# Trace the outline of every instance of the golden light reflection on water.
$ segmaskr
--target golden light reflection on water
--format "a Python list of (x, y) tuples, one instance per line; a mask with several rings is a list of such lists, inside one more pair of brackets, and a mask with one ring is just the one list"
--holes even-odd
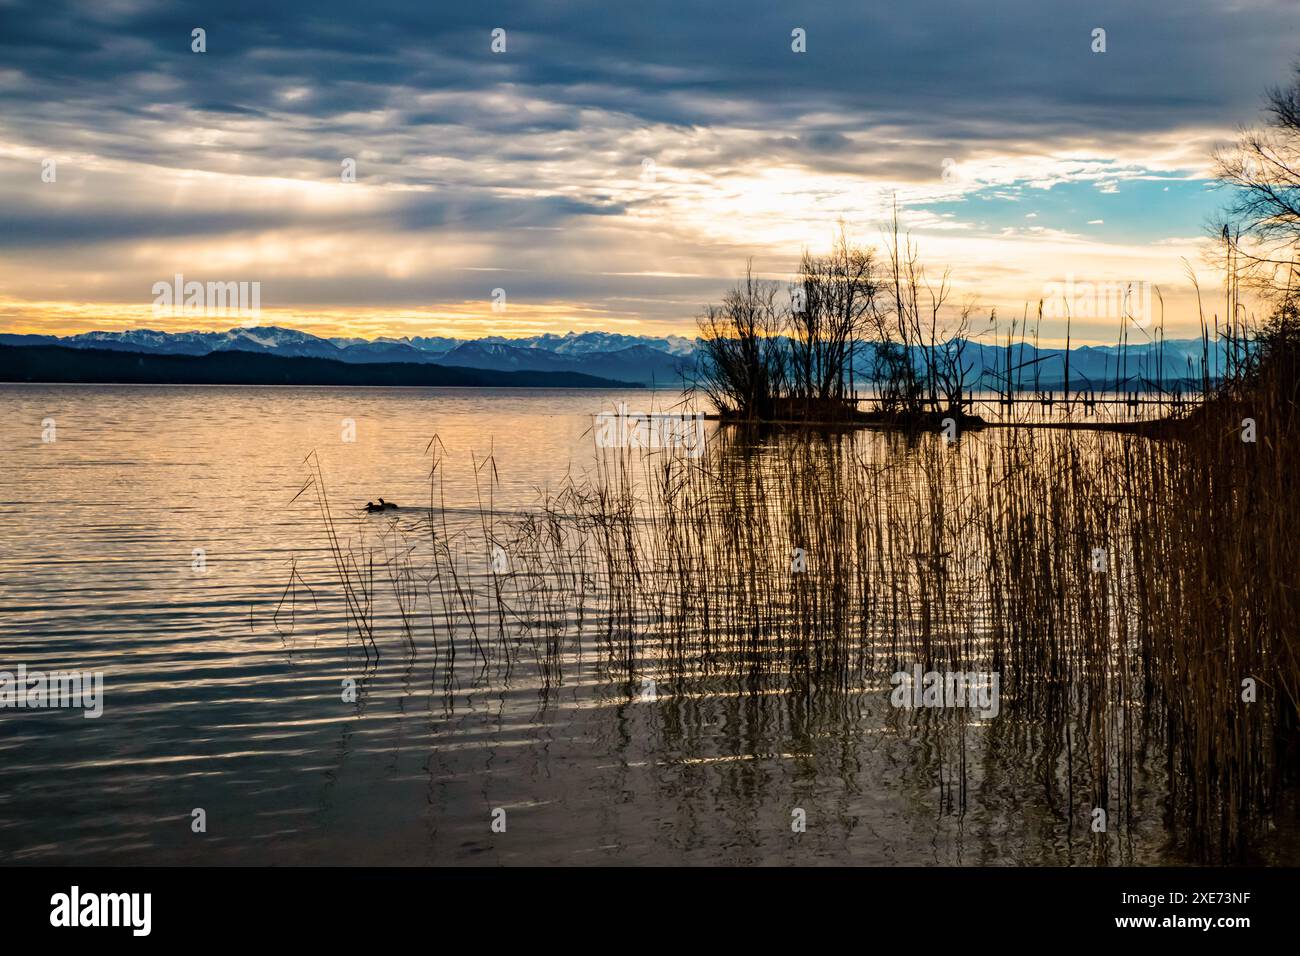
[[(810, 694), (759, 681), (742, 689), (725, 676), (665, 687), (655, 705), (640, 703), (612, 677), (596, 642), (564, 654), (562, 683), (544, 690), (528, 668), (482, 672), (467, 641), (447, 682), (431, 678), (432, 648), (447, 635), (422, 623), (409, 650), (388, 607), (380, 658), (364, 657), (333, 585), (320, 522), (310, 495), (293, 500), (309, 475), (306, 458), (316, 453), (342, 541), (363, 545), (381, 538), (387, 517), (358, 514), (355, 506), (382, 496), (417, 514), (429, 501), (430, 437), (443, 443), (448, 508), (455, 523), (477, 515), (474, 463), (493, 453), (500, 481), (493, 503), (503, 514), (520, 513), (593, 466), (591, 416), (622, 401), (639, 408), (656, 400), (643, 392), (2, 386), (0, 436), (8, 457), (0, 478), (0, 661), (105, 671), (105, 715), (95, 722), (67, 713), (1, 713), (0, 857), (19, 862), (260, 862), (497, 863), (628, 862), (1087, 863), (1092, 851), (1027, 795), (1011, 738), (992, 725), (969, 737), (1003, 757), (971, 767), (968, 785), (980, 805), (962, 819), (946, 799), (956, 728), (888, 719), (886, 684), (860, 681)], [(1161, 860), (1164, 835), (1156, 820), (1119, 860)], [(223, 823), (202, 845), (189, 839), (184, 814), (197, 805)], [(787, 804), (797, 799), (819, 825), (791, 845)], [(490, 840), (485, 807), (510, 807), (512, 842)], [(951, 449), (979, 467), (999, 438)], [(294, 569), (307, 587), (283, 604)], [(41, 442), (43, 420), (57, 424), (57, 441)], [(895, 460), (907, 467), (908, 445), (894, 442)], [(355, 680), (356, 699), (344, 700), (343, 680)], [(203, 550), (205, 570), (194, 573), (194, 549)]]

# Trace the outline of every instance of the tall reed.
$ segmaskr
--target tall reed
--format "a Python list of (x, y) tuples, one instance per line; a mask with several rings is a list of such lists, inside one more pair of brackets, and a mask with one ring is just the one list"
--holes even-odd
[[(1247, 389), (1199, 408), (1173, 439), (1114, 433), (1025, 429), (970, 433), (951, 443), (931, 434), (718, 431), (700, 459), (671, 451), (601, 450), (594, 476), (568, 482), (522, 515), (497, 512), (495, 464), (475, 461), (478, 511), (453, 524), (441, 490), (442, 450), (434, 450), (428, 513), (395, 523), (378, 552), (353, 553), (341, 543), (318, 473), (315, 485), (348, 615), (375, 654), (377, 599), (371, 569), (376, 555), (390, 585), (388, 620), (413, 649), (422, 615), (432, 636), (433, 672), (448, 686), (459, 649), (471, 651), (478, 672), (510, 680), (529, 667), (544, 696), (585, 660), (632, 695), (649, 679), (688, 692), (788, 693), (824, 701), (862, 690), (887, 698), (887, 675), (919, 663), (927, 670), (992, 671), (1001, 677), (1001, 709), (988, 738), (1021, 749), (1040, 782), (1044, 799), (1072, 829), (1097, 807), (1125, 834), (1152, 755), (1159, 754), (1170, 826), (1189, 855), (1197, 859), (1245, 860), (1295, 786), (1300, 665), (1296, 655), (1300, 514), (1291, 477), (1299, 428), (1292, 379), (1276, 368)], [(946, 801), (964, 807), (968, 771), (965, 721), (948, 716), (960, 743), (940, 761)], [(1243, 441), (1242, 417), (1255, 408), (1256, 441)]]

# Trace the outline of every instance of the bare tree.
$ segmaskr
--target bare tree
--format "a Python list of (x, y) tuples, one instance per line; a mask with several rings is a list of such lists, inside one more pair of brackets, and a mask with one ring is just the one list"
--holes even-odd
[(901, 235), (896, 211), (893, 244), (888, 253), (890, 276), (880, 276), (875, 251), (852, 244), (842, 223), (828, 253), (817, 255), (804, 251), (787, 307), (776, 283), (755, 279), (748, 268), (744, 280), (698, 318), (703, 355), (695, 386), (727, 417), (755, 420), (792, 419), (827, 421), (853, 417), (855, 358), (869, 347), (880, 409), (903, 416), (960, 412), (971, 364), (965, 357), (973, 304), (965, 306), (954, 321), (948, 302), (952, 291), (948, 271), (935, 284), (928, 279), (913, 240)]
[(709, 305), (697, 320), (702, 344), (702, 355), (694, 384), (724, 415), (760, 420), (772, 417), (776, 399), (786, 390), (785, 357), (781, 336), (787, 315), (779, 303), (779, 283), (754, 278), (751, 263), (747, 267), (744, 279), (724, 295), (721, 305)]
[(967, 360), (972, 315), (977, 307), (972, 300), (956, 311), (948, 304), (952, 294), (951, 273), (946, 269), (935, 282), (928, 276), (916, 243), (902, 230), (896, 205), (887, 244), (892, 295), (882, 296), (874, 316), (876, 358), (875, 373), (881, 410), (913, 416), (960, 413), (974, 363)]
[(915, 415), (935, 406), (938, 391), (932, 348), (939, 317), (949, 295), (947, 272), (936, 289), (932, 288), (926, 277), (917, 246), (909, 236), (902, 233), (896, 204), (888, 250), (893, 295), (889, 310), (880, 316), (878, 326), (887, 338), (898, 342), (901, 349), (900, 361), (892, 362), (890, 368), (897, 380), (888, 384), (888, 389), (901, 406), (900, 411)]
[(975, 309), (974, 302), (967, 302), (961, 309), (957, 321), (946, 328), (944, 340), (930, 349), (932, 371), (940, 403), (934, 410), (943, 415), (957, 415), (963, 411), (966, 389), (974, 363), (966, 360), (966, 356), (971, 328), (971, 316)]
[(791, 396), (794, 400), (823, 406), (832, 401), (842, 401), (852, 387), (853, 359), (862, 337), (869, 329), (878, 289), (872, 250), (852, 245), (842, 224), (829, 253), (817, 256), (804, 251), (794, 292), (790, 320), (790, 350)]
[(1226, 267), (1245, 266), (1258, 286), (1280, 293), (1295, 286), (1297, 253), (1300, 249), (1300, 63), (1290, 86), (1275, 88), (1267, 96), (1268, 123), (1263, 127), (1244, 131), (1234, 146), (1215, 152), (1216, 176), (1232, 192), (1224, 219), (1215, 228), (1224, 240)]

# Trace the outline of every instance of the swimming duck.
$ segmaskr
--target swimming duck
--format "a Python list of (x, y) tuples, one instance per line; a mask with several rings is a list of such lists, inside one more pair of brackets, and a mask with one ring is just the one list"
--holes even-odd
[(385, 507), (381, 504), (377, 505), (372, 502), (367, 502), (365, 509), (366, 511), (371, 513), (383, 511)]
[(382, 509), (394, 510), (398, 510), (398, 504), (387, 502), (381, 497), (379, 499), (379, 503)]

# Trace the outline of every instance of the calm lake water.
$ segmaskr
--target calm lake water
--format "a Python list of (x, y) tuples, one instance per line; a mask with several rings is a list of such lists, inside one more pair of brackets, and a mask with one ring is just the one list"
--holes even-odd
[[(797, 699), (781, 693), (664, 694), (657, 703), (632, 699), (593, 661), (570, 659), (564, 683), (544, 693), (527, 672), (475, 674), (468, 649), (452, 685), (431, 681), (428, 645), (386, 644), (378, 661), (362, 657), (330, 578), (324, 534), (314, 495), (295, 497), (311, 474), (306, 458), (314, 451), (343, 535), (350, 541), (383, 519), (356, 515), (355, 506), (380, 497), (409, 506), (429, 504), (430, 439), (442, 442), (448, 513), (463, 516), (477, 504), (474, 461), (495, 456), (497, 509), (519, 512), (593, 466), (592, 416), (624, 400), (633, 408), (671, 406), (670, 394), (517, 390), (0, 386), (0, 669), (103, 671), (104, 713), (90, 720), (76, 710), (0, 710), (0, 861), (7, 863), (424, 864), (730, 863), (992, 864), (1093, 862), (1086, 833), (1033, 796), (1038, 783), (1010, 753), (971, 763), (965, 812), (953, 812), (951, 754), (938, 741), (889, 731), (879, 688)], [(1158, 812), (1136, 829), (1122, 862), (1161, 862), (1167, 853)], [(807, 832), (791, 832), (792, 809), (806, 812)], [(493, 812), (506, 811), (506, 832), (493, 832)], [(972, 728), (965, 746), (977, 753), (983, 730)], [(206, 833), (192, 830), (196, 808), (206, 812)], [(289, 605), (284, 595), (295, 569), (301, 581)], [(356, 700), (344, 700), (347, 680), (358, 682)]]

